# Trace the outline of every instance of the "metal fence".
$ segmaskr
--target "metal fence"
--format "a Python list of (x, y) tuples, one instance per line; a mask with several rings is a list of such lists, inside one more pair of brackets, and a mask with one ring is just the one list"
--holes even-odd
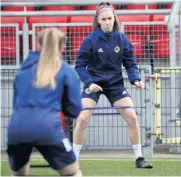
[[(180, 54), (179, 55), (180, 47), (180, 26), (176, 25), (174, 29), (175, 35), (173, 36), (168, 34), (166, 24), (163, 22), (125, 22), (121, 23), (122, 27), (122, 31), (128, 38), (132, 43), (134, 47), (134, 53), (137, 59), (137, 63), (140, 65), (151, 65), (153, 70), (155, 66), (156, 67), (176, 66), (181, 63)], [(57, 27), (61, 29), (66, 32), (67, 36), (67, 40), (66, 51), (64, 55), (65, 59), (67, 59), (70, 64), (75, 64), (75, 57), (77, 56), (79, 48), (84, 38), (88, 36), (91, 32), (92, 28), (90, 23), (76, 23), (56, 24), (43, 23), (39, 24), (32, 24), (32, 31), (27, 30), (23, 31), (25, 37), (23, 44), (21, 33), (18, 29), (18, 24), (15, 25), (15, 31), (9, 32), (7, 31), (11, 31), (12, 25), (4, 24), (1, 25), (2, 31), (6, 31), (6, 33), (1, 34), (2, 45), (1, 48), (1, 62), (2, 66), (10, 66), (14, 65), (18, 66), (23, 60), (22, 56), (24, 52), (27, 54), (29, 50), (34, 50), (38, 49), (38, 43), (36, 37), (37, 32), (44, 28), (49, 27)], [(173, 46), (175, 46), (175, 58), (171, 59), (171, 53), (173, 49)], [(174, 36), (174, 41), (170, 39)]]
[(8, 65), (13, 66), (11, 65), (18, 66), (20, 65), (20, 43), (19, 28), (19, 24), (1, 24), (1, 34), (0, 38), (1, 42), (1, 65)]
[(126, 35), (130, 41), (132, 41), (134, 48), (134, 53), (137, 59), (137, 63), (140, 65), (149, 65), (152, 67), (152, 71), (154, 71), (154, 67), (161, 67), (170, 66), (170, 45), (169, 35), (167, 31), (167, 26), (165, 22), (125, 22), (123, 23), (122, 24), (122, 30)]
[[(136, 57), (138, 65), (150, 65), (153, 71), (155, 67), (161, 67), (176, 66), (181, 65), (180, 48), (180, 25), (175, 25), (173, 32), (169, 35), (165, 22), (151, 22), (125, 22), (121, 23), (122, 31), (128, 38), (132, 43), (134, 47), (134, 53)], [(38, 49), (38, 43), (36, 38), (37, 32), (44, 28), (49, 27), (56, 27), (60, 28), (65, 31), (67, 36), (66, 41), (66, 52), (64, 53), (64, 57), (70, 64), (75, 65), (75, 59), (78, 53), (79, 48), (84, 38), (88, 36), (92, 32), (92, 27), (90, 23), (60, 23), (56, 24), (48, 23), (38, 23), (32, 25), (32, 30), (27, 29), (23, 31), (24, 37), (18, 29), (18, 24), (1, 24), (2, 33), (1, 38), (2, 43), (1, 46), (1, 64), (3, 67), (15, 65), (18, 66), (23, 60), (23, 54), (28, 54), (29, 50), (34, 50)], [(15, 27), (13, 32), (12, 27)], [(23, 37), (24, 43), (22, 40)]]
[[(99, 101), (97, 107), (90, 121), (86, 134), (85, 146), (83, 147), (86, 149), (95, 149), (100, 148), (104, 149), (109, 148), (113, 148), (117, 149), (122, 148), (129, 148), (131, 144), (130, 143), (128, 138), (127, 127), (126, 123), (117, 112), (115, 109), (102, 109), (99, 107), (107, 107), (111, 108), (110, 104), (107, 100), (105, 96), (101, 96)], [(152, 137), (147, 136), (153, 131), (153, 122), (151, 94), (152, 94), (151, 88), (152, 88), (150, 79), (151, 70), (149, 66), (145, 66), (140, 68), (141, 77), (145, 83), (146, 88), (143, 91), (137, 90), (129, 83), (128, 79), (124, 70), (123, 71), (123, 75), (125, 79), (125, 85), (128, 91), (132, 98), (136, 108), (136, 110), (140, 124), (141, 132), (142, 146), (146, 149), (145, 153), (150, 153), (146, 156), (152, 156), (153, 150), (153, 144)], [(3, 100), (1, 108), (2, 112), (1, 118), (1, 136), (2, 134), (1, 143), (2, 149), (6, 149), (6, 136), (7, 126), (10, 117), (12, 113), (12, 97), (13, 91), (12, 84), (17, 70), (15, 69), (9, 70), (11, 69), (1, 69), (2, 77), (1, 81), (2, 85), (1, 92)]]
[[(168, 147), (171, 149), (181, 147), (180, 115), (181, 109), (180, 87), (181, 83), (180, 68), (171, 69), (177, 66), (181, 66), (181, 9), (178, 15), (178, 19), (173, 22), (172, 30), (168, 32), (166, 22), (151, 21), (141, 22), (121, 22), (122, 31), (134, 45), (134, 53), (141, 68), (142, 77), (146, 84), (146, 89), (141, 92), (129, 85), (126, 75), (124, 73), (125, 84), (135, 104), (140, 124), (141, 130), (142, 145), (150, 157), (152, 155), (153, 147)], [(43, 28), (55, 26), (62, 29), (66, 32), (66, 50), (64, 56), (70, 64), (74, 65), (78, 51), (83, 39), (91, 33), (92, 28), (90, 23), (40, 23), (32, 24), (31, 29), (28, 23), (23, 23), (23, 28), (17, 23), (12, 24), (1, 24), (1, 63), (2, 67), (1, 72), (1, 97), (3, 101), (1, 101), (1, 145), (4, 150), (6, 146), (6, 134), (7, 126), (12, 110), (12, 84), (16, 71), (27, 55), (30, 50), (34, 50), (38, 48), (36, 37), (37, 32)], [(109, 148), (129, 148), (130, 145), (127, 134), (127, 125), (123, 120), (116, 112), (116, 110), (105, 110), (97, 109), (94, 114), (89, 124), (84, 147), (86, 149)], [(109, 107), (110, 105), (103, 95), (98, 103), (98, 107), (104, 106)], [(150, 80), (156, 77), (156, 80)], [(155, 138), (151, 135), (156, 135)]]
[(13, 84), (15, 76), (17, 69), (9, 69), (3, 70), (2, 68), (1, 73), (1, 99), (2, 97), (1, 102), (1, 146), (2, 150), (5, 150), (6, 146), (6, 135), (7, 127), (10, 117), (12, 113), (13, 97)]
[[(111, 108), (110, 104), (107, 100), (105, 96), (102, 95), (98, 103), (97, 108), (93, 115), (91, 119), (88, 127), (87, 132), (85, 143), (85, 149), (94, 148), (130, 148), (130, 143), (128, 138), (127, 129), (127, 125), (123, 118), (119, 115), (115, 109), (101, 109), (98, 107), (107, 107)], [(147, 134), (151, 132), (152, 120), (153, 120), (152, 113), (151, 108), (152, 110), (151, 95), (151, 88), (152, 88), (150, 80), (149, 81), (150, 71), (151, 71), (149, 66), (147, 67), (145, 66), (140, 68), (142, 79), (145, 81), (146, 87), (143, 91), (137, 90), (132, 86), (130, 84), (124, 70), (125, 86), (132, 98), (136, 108), (136, 110), (140, 124), (141, 132), (142, 146), (148, 146), (152, 147), (150, 140), (147, 138)]]
[(155, 126), (156, 138), (156, 142), (158, 146), (166, 146), (171, 148), (172, 150), (175, 149), (175, 151), (181, 152), (181, 67), (179, 68), (162, 68), (156, 69), (155, 95)]

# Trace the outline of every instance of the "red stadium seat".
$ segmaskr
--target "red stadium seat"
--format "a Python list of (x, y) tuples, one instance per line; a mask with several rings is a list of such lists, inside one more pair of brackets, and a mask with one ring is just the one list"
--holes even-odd
[(134, 55), (139, 58), (142, 57), (144, 57), (144, 51), (145, 39), (143, 35), (136, 35), (138, 34), (132, 35), (133, 34), (129, 34), (125, 36), (130, 40), (133, 45), (134, 51)]
[[(41, 46), (40, 46), (37, 36), (36, 38), (35, 41), (36, 39), (35, 46), (35, 50), (40, 50)], [(32, 48), (32, 37), (30, 37), (30, 48)], [(39, 29), (39, 31), (43, 28), (40, 28), (36, 31), (37, 33)]]
[(154, 56), (158, 58), (170, 57), (168, 56), (170, 55), (169, 48), (170, 48), (169, 43), (169, 35), (167, 34), (165, 34), (161, 36), (159, 35), (153, 35), (153, 41), (150, 41), (153, 43), (154, 49)]
[[(120, 23), (125, 22), (149, 22), (150, 20), (150, 15), (134, 15), (134, 19), (133, 16), (128, 15), (124, 15), (122, 16), (118, 16), (118, 18), (120, 22)], [(128, 32), (133, 33), (137, 32), (135, 33), (149, 34), (149, 25), (126, 25), (126, 29), (124, 29)]]
[[(24, 17), (1, 17), (1, 24), (8, 24), (6, 23), (11, 24), (13, 24), (18, 23), (19, 25), (19, 30), (22, 30), (23, 25), (24, 21)], [(9, 27), (7, 27), (7, 31), (5, 31), (9, 33), (10, 32)]]
[(94, 16), (71, 16), (70, 23), (91, 23), (91, 25), (89, 26), (81, 26), (83, 25), (77, 26), (72, 26), (70, 31), (72, 32), (70, 33), (78, 33), (91, 32), (92, 30), (92, 25), (94, 18)]
[[(86, 5), (88, 6), (84, 6), (83, 9), (84, 10), (96, 10), (97, 6), (95, 5)], [(113, 5), (114, 9), (117, 9), (117, 6), (115, 5)]]
[[(45, 16), (44, 15), (43, 20), (42, 22), (42, 18), (41, 16), (38, 16), (34, 17), (28, 17), (28, 19), (29, 29), (32, 30), (32, 25), (35, 24), (39, 23), (40, 24), (45, 23), (49, 23), (53, 24), (51, 26), (52, 28), (54, 23), (56, 26), (59, 23), (67, 23), (68, 21), (68, 20), (67, 16), (61, 16), (63, 17), (56, 16), (58, 17)], [(67, 33), (67, 25), (58, 27), (59, 28), (66, 33)], [(40, 31), (45, 28), (47, 27), (45, 26), (41, 26), (43, 27), (36, 27), (36, 33)], [(30, 35), (30, 48), (32, 48), (32, 38)], [(39, 45), (36, 39), (36, 44), (35, 48), (38, 49), (39, 49)]]
[(16, 36), (0, 36), (1, 46), (1, 63), (6, 62), (6, 63), (8, 62), (12, 62), (11, 60), (13, 57), (15, 61), (16, 55)]
[[(13, 6), (14, 7), (10, 6), (5, 6), (3, 9), (3, 11), (24, 11), (24, 7), (22, 6), (15, 6), (17, 7)], [(34, 11), (35, 9), (35, 7), (27, 6), (26, 9), (28, 11)]]
[(151, 19), (151, 21), (165, 21), (166, 16), (169, 16), (165, 14), (160, 14), (158, 15), (153, 15)]
[[(76, 10), (76, 6), (46, 6), (42, 9), (44, 10), (49, 11), (63, 11)], [(68, 16), (67, 18), (69, 22), (71, 17), (71, 16)]]
[(42, 9), (48, 11), (53, 11), (66, 10), (76, 10), (76, 6), (46, 6)]
[(84, 5), (83, 10), (96, 10), (97, 6), (95, 5), (87, 5), (89, 6), (85, 6)]
[(146, 6), (148, 5), (127, 5), (125, 9), (133, 10), (142, 9), (147, 9), (145, 8), (152, 9), (157, 9), (157, 5), (156, 4), (152, 4), (150, 5)]
[(131, 16), (129, 15), (122, 15), (124, 16), (119, 15), (118, 18), (120, 21), (121, 22), (149, 22), (150, 20), (150, 15), (134, 15), (134, 19), (132, 15)]
[(166, 24), (164, 25), (161, 24), (157, 24), (152, 26), (151, 33), (150, 32), (151, 35), (160, 34), (167, 34), (167, 29), (168, 29)]
[(71, 20), (70, 23), (92, 23), (94, 18), (94, 16), (71, 16)]
[[(159, 34), (163, 34), (167, 33), (167, 25), (165, 24), (156, 24), (158, 25), (153, 25), (151, 29), (151, 35)], [(158, 21), (160, 22), (160, 21), (164, 22), (167, 15), (153, 15), (152, 20), (150, 20), (155, 22)]]
[(78, 52), (81, 45), (83, 41), (88, 35), (89, 34), (84, 34), (78, 33), (80, 34), (74, 34), (71, 36), (71, 40), (72, 52), (72, 56), (75, 57), (78, 55)]
[(12, 26), (2, 27), (1, 25), (1, 35), (7, 35), (11, 36), (16, 34), (16, 28)]
[[(165, 61), (165, 59), (169, 58), (170, 53), (169, 52), (169, 47), (170, 49), (169, 42), (169, 36), (167, 32), (167, 25), (165, 24), (155, 24), (150, 27), (150, 44), (154, 45), (153, 46), (153, 53), (155, 58), (164, 59), (163, 61)], [(165, 20), (166, 15), (153, 15), (151, 21), (157, 22), (164, 22)]]
[[(68, 20), (67, 16), (60, 16), (62, 17), (57, 16), (57, 17), (46, 16), (40, 17), (42, 16), (38, 16), (34, 17), (29, 17), (28, 19), (29, 27), (30, 31), (32, 28), (32, 24), (39, 23), (56, 23), (54, 24), (61, 23), (67, 23), (68, 21)], [(67, 27), (62, 28), (65, 29), (66, 32)], [(43, 21), (42, 19), (43, 17)]]
[(72, 56), (77, 56), (79, 48), (82, 42), (85, 38), (86, 37), (87, 37), (89, 33), (91, 33), (93, 29), (92, 28), (92, 24), (94, 17), (95, 16), (83, 16), (85, 17), (79, 16), (72, 16), (70, 22), (71, 23), (91, 23), (91, 25), (89, 26), (82, 26), (84, 25), (76, 26), (71, 26), (70, 29), (70, 35), (72, 50)]
[(168, 3), (167, 8), (171, 9), (173, 4), (169, 4)]
[[(5, 27), (1, 26), (1, 34), (0, 38), (1, 44), (1, 64), (15, 64), (16, 58), (16, 28), (12, 26), (7, 26)], [(18, 24), (19, 26), (19, 30), (22, 30), (24, 21), (24, 18), (22, 17), (1, 17), (1, 24)], [(19, 47), (18, 50), (20, 49)], [(21, 41), (21, 38), (20, 39)]]

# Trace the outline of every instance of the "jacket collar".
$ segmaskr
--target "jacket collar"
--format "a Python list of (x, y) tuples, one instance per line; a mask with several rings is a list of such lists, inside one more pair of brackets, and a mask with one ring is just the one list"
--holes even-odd
[(101, 37), (102, 38), (103, 38), (107, 40), (107, 38), (112, 37), (116, 35), (116, 32), (112, 31), (112, 32), (105, 33), (100, 27), (96, 27), (98, 28), (95, 28), (94, 33)]
[(40, 52), (38, 51), (30, 51), (28, 56), (26, 60), (24, 62), (21, 67), (21, 69), (25, 69), (30, 68), (38, 63), (40, 55)]

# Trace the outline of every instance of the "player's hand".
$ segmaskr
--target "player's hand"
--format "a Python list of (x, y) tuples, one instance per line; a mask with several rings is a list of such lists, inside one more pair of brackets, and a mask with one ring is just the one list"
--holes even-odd
[(141, 89), (143, 89), (145, 86), (143, 81), (137, 81), (133, 84), (135, 84), (136, 88)]
[(95, 84), (91, 84), (89, 87), (89, 91), (92, 92), (96, 92), (103, 91), (103, 90), (99, 85)]

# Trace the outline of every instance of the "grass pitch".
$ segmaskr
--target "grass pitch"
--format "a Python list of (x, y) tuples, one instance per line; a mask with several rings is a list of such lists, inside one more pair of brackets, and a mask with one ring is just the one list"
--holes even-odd
[[(82, 159), (84, 160), (80, 160), (80, 166), (84, 176), (181, 176), (181, 159), (149, 159), (149, 162), (153, 164), (155, 168), (151, 169), (137, 169), (133, 166), (135, 166), (134, 161), (133, 159), (104, 159), (106, 160), (100, 159)], [(30, 173), (30, 175), (43, 176), (51, 176), (58, 175), (56, 171), (54, 171), (50, 168), (31, 168)], [(10, 176), (11, 174), (7, 161), (1, 161), (1, 176)], [(48, 164), (43, 160), (31, 160), (31, 164)]]

